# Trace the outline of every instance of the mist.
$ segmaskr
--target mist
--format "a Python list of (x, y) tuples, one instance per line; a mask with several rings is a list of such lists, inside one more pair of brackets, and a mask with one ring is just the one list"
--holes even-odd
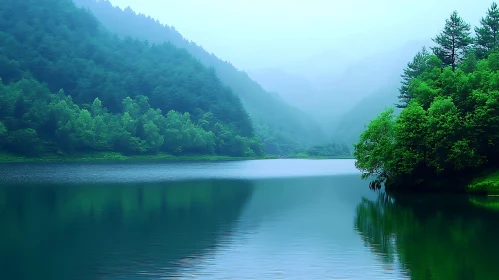
[(110, 0), (112, 4), (123, 9), (127, 7), (158, 20), (162, 23), (173, 27), (185, 38), (201, 46), (208, 52), (244, 71), (270, 93), (281, 97), (284, 101), (311, 116), (331, 139), (347, 139), (351, 144), (367, 122), (386, 106), (393, 106), (397, 101), (397, 91), (403, 69), (416, 53), (424, 46), (432, 46), (432, 40), (442, 29), (446, 20), (455, 9), (461, 17), (473, 27), (477, 25), (493, 1), (488, 0), (468, 1), (441, 0), (402, 1), (396, 0), (372, 1), (367, 0), (347, 1), (312, 0), (308, 1), (284, 0), (267, 1), (259, 0), (215, 0), (211, 1), (175, 0), (166, 1), (154, 0)]
[(272, 67), (287, 68), (334, 51), (346, 61), (358, 59), (385, 50), (394, 49), (410, 41), (425, 40), (434, 36), (443, 26), (445, 20), (455, 8), (467, 22), (475, 25), (483, 15), (492, 2), (488, 0), (467, 1), (433, 0), (407, 1), (392, 0), (372, 1), (368, 0), (346, 1), (312, 0), (308, 1), (290, 0), (275, 0), (271, 1), (257, 0), (214, 0), (210, 1), (190, 0), (111, 0), (113, 4), (123, 8), (129, 6), (135, 11), (149, 15), (165, 24), (172, 26), (187, 38), (202, 46), (208, 51), (244, 70), (248, 70)]

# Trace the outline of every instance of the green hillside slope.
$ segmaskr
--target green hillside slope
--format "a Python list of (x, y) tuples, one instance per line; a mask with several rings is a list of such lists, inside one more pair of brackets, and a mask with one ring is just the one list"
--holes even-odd
[(239, 70), (229, 62), (223, 61), (214, 55), (209, 53), (193, 42), (187, 40), (172, 27), (165, 25), (150, 17), (136, 13), (130, 8), (122, 9), (115, 7), (107, 0), (98, 1), (94, 0), (74, 0), (77, 4), (89, 9), (102, 23), (108, 29), (115, 32), (121, 37), (129, 36), (143, 40), (147, 40), (151, 43), (162, 43), (167, 41), (180, 48), (185, 49), (207, 67), (213, 67), (223, 83), (230, 87), (239, 97), (252, 119), (258, 135), (264, 144), (267, 153), (288, 153), (307, 146), (318, 143), (324, 138), (320, 126), (309, 116), (295, 107), (291, 106), (279, 97), (266, 91), (256, 82), (251, 79), (246, 73)]
[(49, 153), (68, 153), (102, 151), (116, 151), (128, 154), (137, 154), (165, 152), (176, 154), (216, 154), (238, 156), (261, 154), (261, 146), (255, 138), (252, 124), (238, 97), (228, 88), (222, 84), (213, 70), (205, 67), (184, 50), (180, 50), (169, 43), (153, 44), (129, 38), (121, 39), (104, 30), (93, 15), (68, 0), (28, 0), (22, 1), (4, 0), (0, 6), (0, 79), (0, 146), (4, 151), (29, 155), (43, 155)]

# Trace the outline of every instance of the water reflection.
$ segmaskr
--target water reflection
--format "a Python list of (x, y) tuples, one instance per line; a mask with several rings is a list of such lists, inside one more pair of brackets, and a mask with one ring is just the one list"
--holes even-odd
[(124, 276), (145, 279), (175, 275), (184, 266), (190, 266), (219, 244), (220, 240), (230, 236), (232, 229), (252, 191), (251, 182), (227, 180), (206, 180), (198, 182), (189, 182), (157, 184), (41, 185), (0, 185), (0, 270), (2, 279), (118, 279)]
[(392, 197), (380, 192), (378, 199), (374, 201), (365, 199), (358, 205), (354, 222), (355, 228), (361, 236), (367, 247), (377, 254), (383, 263), (394, 266), (404, 271), (413, 279), (499, 279), (499, 267), (497, 263), (497, 253), (499, 249), (499, 212), (488, 209), (482, 205), (496, 205), (486, 197), (480, 199), (463, 196), (444, 197), (440, 196), (402, 196)]

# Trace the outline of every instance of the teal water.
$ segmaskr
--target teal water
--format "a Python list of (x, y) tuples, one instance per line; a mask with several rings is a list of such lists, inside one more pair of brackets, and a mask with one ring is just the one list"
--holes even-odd
[(0, 279), (298, 279), (499, 279), (498, 253), (499, 219), (499, 201), (489, 198), (427, 196), (393, 197), (370, 191), (366, 182), (362, 181), (351, 160), (268, 160), (262, 161), (223, 162), (92, 164), (0, 164)]

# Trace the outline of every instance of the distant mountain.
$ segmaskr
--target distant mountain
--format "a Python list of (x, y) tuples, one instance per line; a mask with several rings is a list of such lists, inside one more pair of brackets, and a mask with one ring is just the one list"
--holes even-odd
[(319, 125), (308, 115), (299, 109), (288, 104), (284, 100), (265, 90), (245, 73), (239, 70), (230, 63), (219, 59), (191, 41), (186, 40), (183, 36), (172, 27), (162, 24), (157, 20), (145, 15), (136, 13), (130, 8), (123, 9), (113, 6), (108, 0), (73, 0), (79, 5), (89, 9), (102, 23), (105, 27), (115, 32), (122, 37), (131, 36), (154, 43), (161, 43), (167, 41), (180, 48), (184, 48), (206, 66), (214, 68), (221, 81), (228, 86), (238, 95), (253, 121), (257, 133), (262, 140), (268, 153), (286, 153), (299, 148), (317, 143), (318, 139), (323, 139), (323, 134)]
[(337, 98), (346, 111), (340, 118), (331, 123), (331, 126), (335, 128), (330, 136), (334, 138), (350, 144), (355, 143), (364, 129), (364, 125), (368, 124), (370, 120), (377, 116), (385, 107), (394, 107), (398, 100), (401, 77), (400, 76), (407, 64), (423, 46), (432, 46), (432, 41), (415, 41), (404, 45), (390, 52), (384, 52), (370, 56), (355, 64), (346, 69), (345, 72), (330, 85), (334, 90), (335, 93), (340, 93), (344, 98)]
[(321, 85), (327, 84), (331, 81), (331, 77), (339, 77), (348, 67), (348, 66), (356, 63), (364, 57), (358, 56), (350, 52), (346, 52), (339, 50), (330, 50), (314, 55), (307, 59), (298, 61), (291, 62), (285, 66), (286, 71), (303, 77), (310, 81), (313, 84), (317, 91), (329, 90), (321, 87)]
[(332, 135), (333, 140), (351, 145), (358, 141), (360, 135), (364, 130), (366, 125), (386, 108), (389, 107), (394, 107), (398, 100), (398, 83), (394, 83), (381, 89), (362, 99), (352, 108), (339, 119), (334, 127)]
[(259, 83), (262, 87), (268, 91), (277, 93), (284, 100), (294, 106), (308, 113), (312, 116), (318, 118), (324, 117), (315, 109), (319, 107), (317, 102), (320, 102), (321, 95), (310, 81), (305, 77), (275, 68), (268, 68), (266, 69), (261, 69), (250, 71), (248, 71), (249, 76)]
[(424, 45), (429, 45), (428, 41), (407, 43), (394, 50), (381, 52), (364, 57), (354, 58), (342, 55), (338, 52), (325, 53), (310, 60), (308, 68), (303, 65), (292, 67), (285, 71), (278, 69), (253, 70), (250, 74), (266, 88), (280, 94), (283, 99), (321, 120), (321, 124), (330, 129), (333, 122), (341, 122), (341, 116), (348, 113), (360, 102), (366, 98), (382, 92), (391, 86), (397, 88), (400, 81), (400, 76), (407, 64)]
[(407, 64), (421, 48), (430, 42), (424, 41), (407, 43), (398, 48), (377, 53), (363, 58), (346, 68), (344, 72), (339, 77), (333, 77), (326, 83), (317, 87), (327, 89), (337, 95), (345, 96), (344, 100), (350, 102), (346, 107), (352, 105), (376, 91), (389, 85), (400, 82), (400, 76)]

